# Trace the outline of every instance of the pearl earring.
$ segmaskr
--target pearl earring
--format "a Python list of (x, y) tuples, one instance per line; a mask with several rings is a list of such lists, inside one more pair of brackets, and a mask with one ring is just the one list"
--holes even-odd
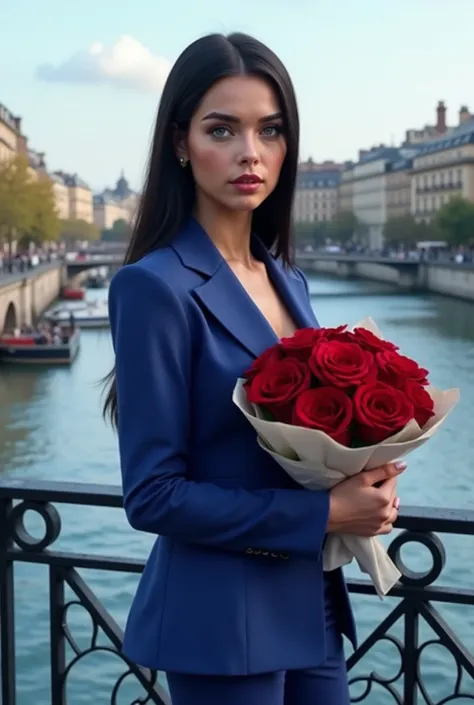
[(188, 160), (183, 156), (181, 156), (179, 159), (180, 166), (181, 165), (183, 168), (187, 166)]

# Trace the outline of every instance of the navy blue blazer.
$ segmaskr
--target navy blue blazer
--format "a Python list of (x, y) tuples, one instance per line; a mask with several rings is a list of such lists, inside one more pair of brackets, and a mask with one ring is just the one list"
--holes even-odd
[[(259, 354), (276, 342), (276, 335), (201, 226), (192, 218), (172, 244), (118, 270), (111, 283), (109, 295), (110, 318), (116, 361), (119, 443), (126, 517), (133, 528), (159, 536), (147, 561), (127, 622), (123, 650), (132, 661), (149, 668), (193, 674), (242, 675), (315, 667), (325, 659), (324, 581), (321, 560), (329, 507), (329, 493), (305, 490), (296, 484), (257, 444), (255, 432), (231, 400), (236, 380)], [(306, 280), (298, 269), (289, 270), (269, 254), (257, 238), (251, 240), (255, 256), (264, 261), (274, 286), (299, 327), (318, 326), (310, 304)], [(355, 629), (341, 570), (333, 574), (333, 594), (341, 630), (355, 642)]]

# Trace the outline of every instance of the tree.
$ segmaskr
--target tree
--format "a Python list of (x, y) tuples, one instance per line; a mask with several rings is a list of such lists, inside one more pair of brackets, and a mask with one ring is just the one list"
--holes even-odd
[(358, 235), (362, 235), (363, 226), (352, 211), (339, 211), (330, 223), (330, 236), (333, 241), (336, 241), (342, 245), (346, 244), (352, 240), (356, 240)]
[(36, 179), (29, 168), (27, 160), (22, 155), (11, 160), (0, 163), (0, 239), (6, 239), (8, 244), (9, 256), (11, 260), (13, 239), (17, 238), (20, 243), (26, 246), (29, 242), (33, 241), (39, 244), (46, 240), (55, 240), (59, 233), (59, 223), (55, 208), (55, 200), (52, 184), (49, 179)]
[(116, 242), (126, 242), (130, 239), (132, 231), (131, 224), (124, 219), (117, 219), (114, 223), (111, 229), (107, 229), (103, 230), (101, 234), (101, 238), (103, 241)]
[(25, 233), (23, 239), (40, 244), (46, 241), (53, 241), (57, 240), (60, 233), (60, 221), (57, 214), (54, 194), (52, 182), (49, 179), (45, 178), (36, 181), (32, 181), (30, 185), (30, 205), (32, 212), (32, 221)]
[(454, 197), (448, 203), (444, 204), (437, 214), (436, 223), (441, 233), (450, 244), (455, 245), (459, 245), (468, 244), (474, 241), (474, 204), (471, 202), (461, 197)]
[(89, 223), (81, 219), (60, 220), (60, 235), (61, 239), (72, 241), (81, 240), (97, 240), (99, 236), (99, 228), (94, 224)]
[(325, 245), (328, 234), (328, 223), (315, 221), (316, 222), (299, 222), (294, 224), (295, 238), (296, 248), (303, 248), (307, 246), (318, 247)]
[(0, 239), (7, 241), (8, 245), (9, 258), (11, 259), (13, 238), (18, 233), (22, 234), (32, 227), (34, 220), (34, 211), (32, 204), (31, 176), (28, 170), (28, 164), (26, 159), (22, 157), (18, 157), (0, 163)]
[(384, 226), (384, 237), (386, 245), (393, 245), (398, 246), (402, 245), (409, 246), (416, 245), (417, 242), (432, 238), (436, 230), (435, 226), (430, 225), (424, 222), (417, 222), (411, 215), (407, 214), (406, 215), (390, 218)]

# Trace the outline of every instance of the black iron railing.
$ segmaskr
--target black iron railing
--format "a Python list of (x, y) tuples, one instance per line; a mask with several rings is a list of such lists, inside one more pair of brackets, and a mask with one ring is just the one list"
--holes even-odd
[[(168, 695), (157, 679), (157, 674), (132, 664), (121, 652), (122, 631), (77, 571), (81, 569), (95, 569), (116, 572), (141, 573), (144, 561), (58, 551), (53, 547), (61, 532), (61, 518), (56, 505), (65, 504), (121, 508), (122, 500), (120, 488), (98, 485), (26, 481), (2, 481), (0, 485), (0, 604), (2, 705), (16, 705), (16, 659), (14, 614), (15, 590), (13, 567), (16, 562), (47, 565), (49, 573), (50, 678), (51, 701), (52, 705), (65, 705), (68, 677), (75, 665), (94, 652), (104, 651), (116, 655), (124, 669), (110, 689), (110, 703), (115, 705), (122, 682), (131, 676), (136, 678), (147, 695), (134, 703), (169, 705)], [(382, 688), (395, 704), (416, 705), (421, 702), (431, 705), (474, 700), (474, 657), (453, 632), (435, 607), (436, 602), (474, 606), (474, 590), (447, 588), (432, 585), (442, 573), (445, 563), (445, 550), (438, 534), (474, 536), (474, 512), (409, 508), (400, 515), (398, 526), (402, 530), (391, 543), (389, 551), (404, 577), (390, 595), (400, 599), (390, 613), (347, 660), (349, 674), (378, 642), (388, 642), (396, 649), (398, 661), (391, 677), (384, 677), (375, 671), (351, 677), (351, 685), (358, 688), (358, 694), (351, 702), (363, 703), (373, 696), (373, 688)], [(452, 692), (435, 701), (429, 693), (420, 668), (421, 658), (427, 648), (435, 644), (446, 648), (456, 663)], [(400, 555), (402, 546), (413, 542), (424, 545), (432, 555), (432, 567), (424, 573), (414, 573), (405, 566)], [(93, 626), (89, 643), (80, 647), (73, 637), (68, 622), (68, 612), (73, 605), (79, 605), (88, 612)], [(44, 535), (37, 540), (26, 530), (24, 517), (30, 510), (41, 516), (45, 525)], [(362, 579), (349, 582), (350, 592), (362, 595), (375, 595), (372, 586)], [(420, 622), (426, 622), (434, 635), (425, 641), (421, 640)], [(402, 637), (393, 635), (391, 630), (396, 623), (402, 625)], [(65, 600), (67, 586), (75, 593), (73, 599)], [(108, 646), (104, 645), (98, 634), (107, 636)]]

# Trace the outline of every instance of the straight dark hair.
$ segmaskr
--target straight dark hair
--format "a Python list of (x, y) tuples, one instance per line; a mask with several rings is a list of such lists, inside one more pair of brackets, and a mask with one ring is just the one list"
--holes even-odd
[[(287, 151), (278, 182), (273, 192), (252, 214), (252, 230), (270, 251), (290, 265), (292, 237), (292, 207), (297, 171), (299, 143), (299, 118), (294, 88), (285, 66), (269, 48), (254, 38), (241, 33), (234, 33), (228, 36), (212, 34), (199, 39), (187, 47), (174, 64), (164, 87), (160, 102), (144, 187), (131, 239), (125, 256), (124, 265), (136, 262), (149, 252), (171, 243), (192, 213), (195, 197), (195, 186), (191, 169), (180, 167), (175, 150), (176, 129), (186, 135), (192, 117), (207, 91), (220, 79), (237, 76), (257, 76), (268, 82), (275, 91), (283, 116)], [(115, 374), (114, 368), (105, 379), (106, 397), (103, 412), (115, 428), (118, 420)]]

